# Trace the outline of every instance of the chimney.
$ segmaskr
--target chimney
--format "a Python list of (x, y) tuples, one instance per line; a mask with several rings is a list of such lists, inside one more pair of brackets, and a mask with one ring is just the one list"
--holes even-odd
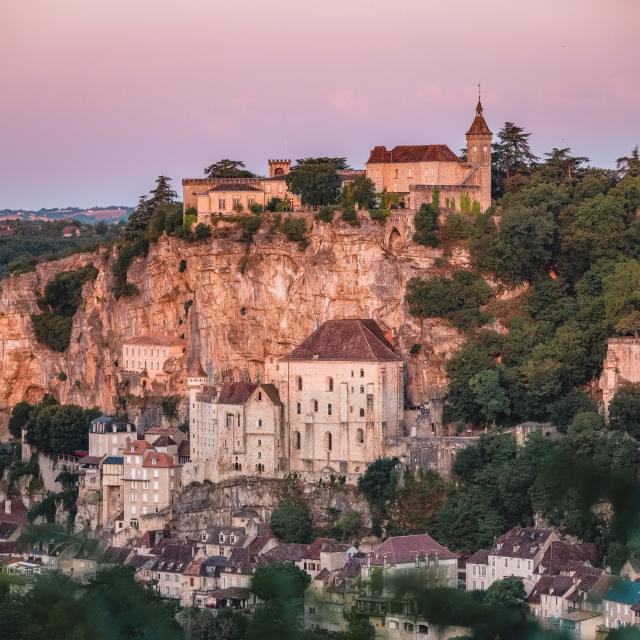
[(12, 504), (10, 499), (8, 498), (6, 499), (5, 500), (5, 513), (7, 514), (11, 514), (12, 510)]

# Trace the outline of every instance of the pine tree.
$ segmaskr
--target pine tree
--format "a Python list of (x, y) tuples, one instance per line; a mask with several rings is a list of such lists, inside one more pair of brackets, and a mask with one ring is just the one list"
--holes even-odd
[(640, 157), (638, 144), (632, 150), (630, 156), (622, 156), (616, 160), (616, 166), (621, 178), (630, 177), (640, 177)]
[(493, 157), (495, 165), (495, 170), (507, 179), (518, 173), (528, 173), (533, 167), (537, 160), (536, 156), (531, 152), (529, 141), (530, 133), (525, 133), (523, 128), (511, 122), (506, 122), (498, 134), (498, 142), (494, 144)]

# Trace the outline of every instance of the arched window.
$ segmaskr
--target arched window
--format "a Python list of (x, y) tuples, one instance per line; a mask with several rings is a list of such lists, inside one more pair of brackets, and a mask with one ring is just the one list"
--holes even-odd
[(258, 421), (258, 427), (262, 427), (263, 426), (263, 422), (261, 418), (259, 418)]
[(311, 401), (311, 408), (313, 412), (318, 412), (318, 401), (314, 399), (314, 400)]
[(360, 369), (360, 376), (361, 378), (364, 377), (364, 369)]
[(300, 432), (296, 431), (294, 434), (294, 438), (295, 448), (299, 450), (301, 447), (301, 436)]
[(259, 460), (260, 458), (261, 460), (261, 452), (258, 452), (257, 456)]
[(356, 431), (356, 443), (359, 444), (363, 444), (364, 442), (364, 433), (363, 429), (359, 428)]
[(325, 447), (327, 451), (331, 451), (332, 449), (332, 435), (330, 432), (326, 432), (325, 435)]
[(262, 400), (262, 393), (260, 392), (258, 392), (258, 399), (259, 401)]
[(364, 394), (365, 389), (363, 385), (361, 385), (360, 388), (360, 393), (363, 394)]
[(257, 442), (258, 447), (262, 446), (261, 445), (261, 441), (259, 438)]
[(328, 415), (332, 415), (332, 405), (330, 402), (327, 407), (327, 411)]
[(297, 382), (297, 388), (300, 392), (303, 388), (303, 383), (302, 378), (301, 376), (297, 376), (296, 380)]
[(296, 407), (296, 412), (299, 416), (301, 413), (301, 403), (299, 402), (297, 402)]
[(365, 416), (365, 412), (364, 408), (361, 408), (359, 411), (359, 415), (360, 417), (364, 417)]
[(328, 377), (327, 380), (327, 390), (328, 392), (332, 392), (334, 389), (334, 382), (332, 377)]

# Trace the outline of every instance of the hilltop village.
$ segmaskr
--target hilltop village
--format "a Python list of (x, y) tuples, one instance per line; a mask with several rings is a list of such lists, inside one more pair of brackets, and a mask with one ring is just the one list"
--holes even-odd
[[(111, 412), (73, 406), (57, 423), (46, 416), (59, 403), (50, 391), (81, 399), (89, 384), (60, 370), (48, 386), (29, 385), (27, 399), (13, 405), (9, 426), (15, 441), (6, 447), (0, 475), (6, 479), (0, 498), (0, 565), (3, 573), (26, 584), (35, 575), (58, 571), (86, 584), (104, 566), (128, 567), (136, 581), (180, 607), (254, 614), (267, 600), (253, 579), (266, 570), (297, 567), (305, 585), (301, 596), (304, 629), (326, 634), (353, 633), (354, 620), (368, 620), (376, 638), (394, 640), (469, 637), (474, 623), (426, 613), (414, 591), (398, 594), (397, 585), (411, 573), (432, 588), (466, 592), (478, 602), (519, 605), (543, 627), (587, 640), (624, 625), (640, 626), (640, 563), (630, 552), (614, 568), (616, 537), (608, 547), (594, 534), (587, 542), (576, 531), (580, 520), (575, 493), (554, 511), (541, 498), (530, 516), (518, 518), (522, 494), (544, 495), (543, 480), (516, 466), (557, 446), (561, 462), (564, 442), (582, 446), (605, 470), (625, 468), (640, 458), (631, 426), (614, 434), (621, 394), (640, 382), (640, 345), (635, 324), (606, 334), (598, 362), (580, 363), (595, 374), (585, 384), (571, 360), (568, 374), (538, 347), (539, 370), (523, 367), (531, 402), (521, 380), (508, 371), (535, 334), (508, 305), (533, 286), (491, 276), (456, 281), (448, 269), (469, 275), (469, 251), (453, 245), (475, 238), (450, 232), (447, 260), (418, 234), (434, 234), (448, 219), (500, 228), (492, 197), (492, 135), (478, 100), (462, 159), (445, 144), (373, 146), (364, 169), (332, 168), (341, 195), (368, 185), (378, 206), (367, 207), (356, 197), (348, 206), (354, 229), (367, 216), (391, 265), (399, 269), (398, 251), (413, 252), (412, 273), (425, 263), (439, 274), (441, 286), (420, 318), (444, 317), (454, 329), (429, 325), (431, 341), (446, 343), (439, 365), (451, 379), (445, 379), (419, 355), (423, 347), (391, 323), (395, 308), (375, 317), (327, 311), (308, 333), (279, 356), (254, 357), (227, 371), (220, 364), (226, 345), (194, 340), (193, 297), (174, 304), (185, 313), (170, 326), (166, 315), (142, 324), (144, 298), (122, 336), (109, 325), (109, 371), (92, 370), (93, 380), (119, 391)], [(187, 242), (195, 253), (215, 240), (227, 257), (239, 229), (246, 246), (250, 220), (269, 211), (280, 234), (282, 219), (331, 223), (333, 216), (293, 187), (291, 159), (273, 159), (265, 177), (238, 175), (183, 179), (182, 205), (171, 230), (164, 211), (145, 227), (175, 243), (180, 253), (178, 272), (187, 271)], [(73, 285), (91, 291), (90, 304), (102, 304), (107, 281), (117, 292), (112, 302), (140, 295), (127, 271), (140, 273), (149, 248), (132, 235), (129, 254), (102, 255), (100, 269), (87, 261), (70, 272)], [(82, 347), (92, 328), (72, 320), (80, 305), (59, 312), (56, 290), (45, 284), (40, 313), (31, 313), (32, 331), (41, 340), (50, 318), (67, 313), (67, 334), (57, 328), (51, 353)], [(554, 315), (538, 333), (551, 342), (557, 335), (546, 333), (579, 315), (565, 292), (553, 290), (559, 274), (544, 263), (545, 291)], [(30, 537), (33, 525), (66, 523), (77, 535), (65, 540)], [(477, 515), (486, 490), (503, 498), (514, 517)], [(587, 510), (608, 533), (614, 499), (601, 494)], [(474, 481), (481, 488), (458, 513), (433, 519), (439, 508), (462, 499), (461, 487)], [(460, 402), (449, 415), (457, 381), (456, 370), (471, 368), (464, 387), (476, 404)], [(483, 311), (491, 303), (508, 311), (509, 319), (484, 320)], [(563, 405), (546, 389), (561, 379), (569, 390)], [(452, 535), (445, 541), (425, 526), (433, 522)], [(463, 308), (448, 309), (447, 290)], [(304, 241), (292, 232), (287, 239), (305, 250)], [(179, 286), (169, 285), (166, 298), (178, 297)], [(481, 471), (491, 464), (500, 482)], [(565, 337), (554, 344), (560, 352), (571, 340)], [(477, 330), (476, 342), (463, 336), (468, 329)], [(577, 342), (597, 341), (583, 332)], [(419, 378), (422, 394), (409, 388)], [(554, 402), (554, 419), (543, 419)], [(425, 303), (417, 293), (409, 305)], [(630, 187), (624, 198), (638, 198)]]

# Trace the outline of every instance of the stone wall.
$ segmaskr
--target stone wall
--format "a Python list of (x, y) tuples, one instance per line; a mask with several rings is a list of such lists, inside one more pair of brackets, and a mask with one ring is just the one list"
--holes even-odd
[(601, 410), (606, 419), (608, 415), (608, 407), (611, 400), (620, 386), (627, 382), (634, 383), (640, 382), (640, 339), (632, 337), (609, 338), (607, 353), (599, 383), (602, 396)]

